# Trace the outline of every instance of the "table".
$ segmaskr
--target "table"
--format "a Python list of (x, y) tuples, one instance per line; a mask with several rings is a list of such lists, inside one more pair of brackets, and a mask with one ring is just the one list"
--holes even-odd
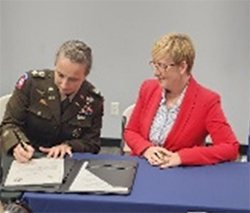
[(133, 189), (130, 195), (99, 195), (77, 194), (29, 193), (24, 193), (23, 198), (35, 212), (177, 212), (196, 211), (243, 212), (250, 212), (250, 198), (249, 194), (250, 188), (250, 163), (230, 162), (207, 166), (187, 167), (180, 167), (163, 170), (149, 165), (145, 160), (138, 157), (126, 156), (80, 154), (76, 153), (73, 157), (78, 158), (103, 159), (132, 159), (138, 161), (139, 165), (134, 183)]

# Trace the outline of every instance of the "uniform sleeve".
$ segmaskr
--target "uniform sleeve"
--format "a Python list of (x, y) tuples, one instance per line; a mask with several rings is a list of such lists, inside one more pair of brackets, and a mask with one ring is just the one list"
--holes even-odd
[(31, 84), (28, 73), (25, 73), (24, 75), (20, 77), (16, 84), (15, 90), (14, 91), (8, 103), (7, 104), (6, 109), (3, 120), (1, 124), (1, 140), (3, 144), (3, 151), (9, 153), (7, 154), (11, 154), (12, 149), (18, 142), (17, 138), (15, 137), (14, 130), (18, 132), (20, 136), (23, 140), (28, 142), (28, 140), (24, 132), (25, 120), (27, 112), (27, 108), (29, 104), (29, 96), (30, 84)]
[(208, 132), (212, 139), (213, 145), (205, 147), (196, 146), (198, 147), (186, 148), (179, 151), (182, 162), (182, 164), (187, 165), (199, 165), (214, 164), (220, 162), (227, 161), (231, 161), (236, 159), (238, 154), (239, 144), (236, 137), (231, 128), (222, 110), (221, 105), (220, 97), (217, 95), (211, 100), (207, 110), (206, 123), (206, 128)]
[(78, 139), (74, 139), (66, 141), (66, 143), (70, 145), (72, 148), (73, 152), (83, 152), (98, 153), (100, 149), (101, 142), (100, 140), (102, 124), (103, 110), (103, 97), (99, 97), (95, 104), (95, 109), (93, 113), (93, 117), (90, 128), (87, 128), (85, 132), (83, 132), (82, 137)]

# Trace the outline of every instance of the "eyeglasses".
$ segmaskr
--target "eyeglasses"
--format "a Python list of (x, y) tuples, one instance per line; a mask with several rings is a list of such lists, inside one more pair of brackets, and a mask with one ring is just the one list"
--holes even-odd
[(157, 69), (158, 70), (162, 72), (163, 72), (167, 71), (170, 67), (176, 66), (175, 65), (174, 63), (168, 64), (169, 65), (163, 63), (152, 61), (149, 62), (149, 63), (153, 70)]

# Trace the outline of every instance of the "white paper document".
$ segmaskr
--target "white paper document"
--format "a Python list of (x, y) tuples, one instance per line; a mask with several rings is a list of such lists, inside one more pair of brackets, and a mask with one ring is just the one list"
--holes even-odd
[(69, 191), (76, 192), (105, 192), (109, 193), (116, 192), (127, 192), (129, 188), (125, 187), (119, 187), (113, 186), (108, 183), (92, 173), (88, 170), (86, 168), (88, 164), (88, 162), (84, 162), (80, 170), (70, 187)]
[(10, 168), (4, 185), (7, 186), (14, 186), (31, 185), (54, 184), (58, 184), (62, 183), (64, 172), (64, 159), (57, 159), (49, 158), (43, 157), (45, 158), (33, 159), (26, 163), (20, 163), (15, 160), (12, 163)]

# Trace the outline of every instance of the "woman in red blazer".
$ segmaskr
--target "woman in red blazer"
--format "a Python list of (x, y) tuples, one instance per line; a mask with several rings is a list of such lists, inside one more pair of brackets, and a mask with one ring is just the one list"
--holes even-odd
[[(147, 80), (142, 84), (137, 101), (129, 122), (124, 132), (124, 137), (132, 151), (132, 155), (139, 155), (145, 157), (151, 165), (158, 166), (162, 168), (172, 167), (180, 165), (200, 165), (213, 164), (225, 161), (235, 160), (238, 155), (239, 144), (229, 124), (226, 119), (222, 110), (220, 96), (214, 92), (198, 84), (192, 76), (191, 71), (195, 56), (195, 51), (191, 40), (187, 35), (174, 33), (163, 36), (160, 40), (156, 42), (152, 50), (152, 59), (151, 63), (157, 80)], [(204, 142), (207, 135), (210, 135), (213, 145), (205, 147)]]

